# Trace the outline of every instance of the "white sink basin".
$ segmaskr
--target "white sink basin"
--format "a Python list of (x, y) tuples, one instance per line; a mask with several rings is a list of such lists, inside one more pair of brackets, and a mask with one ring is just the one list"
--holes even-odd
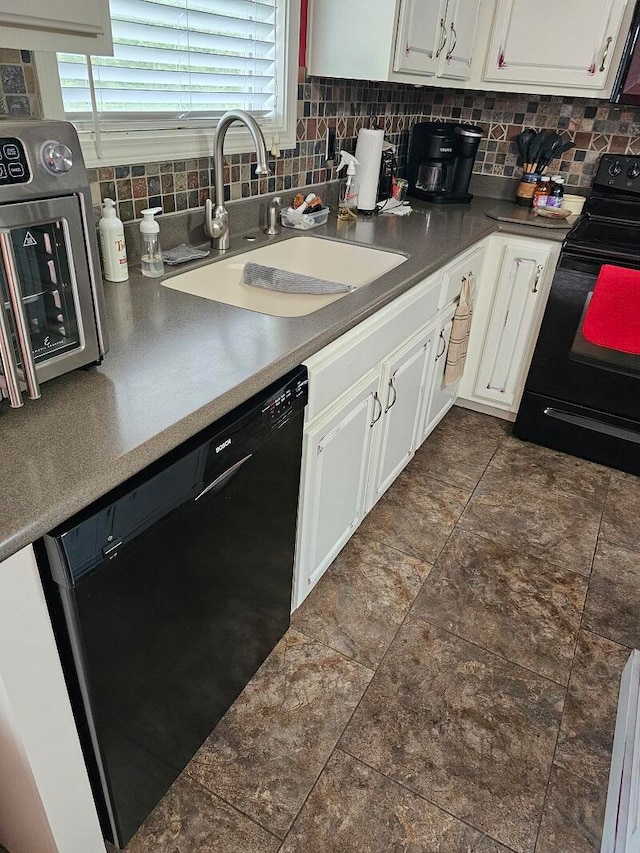
[(343, 297), (348, 293), (323, 295), (282, 293), (244, 284), (243, 271), (246, 263), (253, 262), (292, 272), (358, 287), (368, 284), (407, 260), (405, 255), (324, 238), (300, 236), (251, 250), (166, 279), (162, 282), (164, 286), (183, 292), (254, 311), (279, 317), (297, 317), (307, 315)]

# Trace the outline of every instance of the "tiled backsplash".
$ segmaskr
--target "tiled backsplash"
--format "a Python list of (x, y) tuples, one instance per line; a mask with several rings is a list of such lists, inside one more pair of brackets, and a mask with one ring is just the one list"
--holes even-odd
[[(252, 173), (253, 154), (227, 156), (224, 177), (226, 199), (238, 199), (269, 192), (287, 192), (291, 187), (327, 181), (335, 174), (326, 168), (323, 154), (327, 127), (336, 127), (338, 146), (353, 151), (359, 129), (371, 126), (383, 127), (387, 138), (398, 146), (400, 173), (406, 164), (410, 128), (418, 121), (436, 119), (469, 121), (481, 125), (487, 136), (482, 140), (474, 169), (476, 173), (509, 177), (518, 176), (514, 138), (524, 127), (563, 130), (576, 142), (576, 148), (566, 153), (558, 166), (571, 186), (590, 187), (599, 155), (605, 152), (640, 154), (640, 109), (618, 107), (601, 100), (565, 97), (481, 92), (308, 77), (301, 67), (298, 80), (297, 148), (284, 151), (279, 159), (270, 161), (272, 177), (256, 180)], [(213, 190), (213, 158), (196, 159), (126, 166), (107, 166), (89, 171), (95, 206), (106, 196), (115, 197), (122, 220), (138, 218), (142, 208), (159, 205), (167, 212), (202, 206)], [(29, 52), (0, 49), (0, 89), (8, 114), (37, 117), (41, 115), (37, 83)]]
[(41, 117), (42, 112), (36, 74), (30, 51), (4, 48), (0, 48), (0, 117), (16, 118), (23, 117)]

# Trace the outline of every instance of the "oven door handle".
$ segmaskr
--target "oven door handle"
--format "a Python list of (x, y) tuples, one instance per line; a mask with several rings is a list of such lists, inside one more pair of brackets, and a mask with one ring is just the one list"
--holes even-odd
[(0, 290), (0, 362), (11, 407), (16, 408), (23, 406), (23, 402), (13, 344), (13, 337), (5, 307), (3, 295)]
[(10, 303), (13, 313), (18, 345), (22, 362), (22, 368), (28, 395), (31, 399), (38, 399), (41, 395), (37, 378), (32, 346), (23, 305), (23, 301), (18, 272), (11, 243), (10, 230), (0, 230), (0, 248)]

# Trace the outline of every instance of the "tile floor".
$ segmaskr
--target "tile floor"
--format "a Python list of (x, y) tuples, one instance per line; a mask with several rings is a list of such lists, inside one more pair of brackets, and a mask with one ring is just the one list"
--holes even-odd
[(293, 626), (126, 849), (128, 853), (432, 853), (583, 853), (599, 850), (619, 677), (631, 648), (640, 642), (640, 479), (515, 440), (501, 421), (455, 408), (442, 422), (292, 619)]

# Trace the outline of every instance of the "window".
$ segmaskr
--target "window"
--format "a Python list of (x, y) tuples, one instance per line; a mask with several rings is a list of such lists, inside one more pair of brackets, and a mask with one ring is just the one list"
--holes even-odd
[[(211, 154), (212, 132), (218, 117), (229, 108), (242, 108), (259, 118), (268, 144), (275, 140), (283, 147), (295, 146), (297, 52), (299, 0), (110, 0), (114, 56), (93, 58), (75, 54), (41, 54), (38, 61), (46, 117), (65, 117), (77, 126), (88, 165), (139, 162)], [(246, 132), (240, 126), (230, 134), (224, 151), (248, 150)]]

